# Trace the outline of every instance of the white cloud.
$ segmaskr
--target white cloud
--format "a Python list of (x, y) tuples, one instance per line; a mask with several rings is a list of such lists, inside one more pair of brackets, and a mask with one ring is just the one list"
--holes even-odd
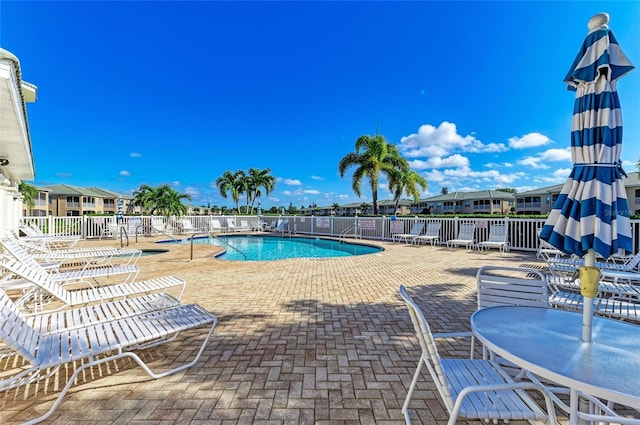
[(306, 194), (312, 194), (316, 195), (321, 193), (321, 192), (317, 190), (313, 190), (309, 189), (307, 190), (303, 190), (303, 193)]
[(200, 196), (200, 192), (197, 188), (189, 186), (190, 187), (185, 187), (183, 191), (187, 194), (191, 196), (193, 197), (191, 198), (196, 198)]
[(433, 169), (435, 168), (458, 167), (469, 167), (469, 159), (466, 157), (459, 154), (455, 154), (450, 156), (442, 158), (443, 157), (434, 157), (430, 158), (426, 161), (419, 160), (415, 160), (409, 161), (410, 166), (415, 169), (421, 170), (429, 168)]
[(118, 174), (120, 175), (118, 176), (129, 176), (131, 175), (130, 172), (125, 170), (121, 170)]
[(540, 176), (536, 178), (536, 180), (547, 184), (557, 184), (564, 183), (571, 172), (571, 168), (561, 168), (556, 170), (549, 176)]
[(294, 193), (288, 190), (284, 190), (286, 191), (283, 191), (283, 195), (288, 196), (290, 196)]
[(563, 149), (550, 149), (541, 153), (540, 158), (547, 161), (572, 161), (571, 154), (571, 149), (572, 148), (568, 147)]
[(532, 156), (526, 157), (524, 159), (517, 161), (518, 164), (531, 167), (535, 169), (546, 169), (550, 167), (546, 164), (542, 163), (542, 161), (571, 161), (571, 151), (569, 147), (562, 149), (550, 149), (540, 153), (536, 156)]
[(538, 157), (525, 157), (524, 159), (517, 161), (518, 164), (536, 169), (545, 169), (549, 168), (549, 166), (540, 162), (542, 158)]
[(172, 181), (171, 184), (173, 187), (177, 187), (181, 185), (182, 184), (178, 181)]
[(349, 199), (349, 195), (345, 194), (340, 194), (339, 193), (338, 198), (343, 199)]
[(296, 179), (284, 179), (283, 183), (287, 185), (298, 186), (302, 184), (300, 180)]
[(456, 151), (477, 153), (484, 152), (502, 152), (509, 149), (503, 144), (490, 143), (489, 145), (483, 143), (474, 136), (470, 135), (463, 136), (458, 134), (456, 124), (444, 121), (438, 127), (428, 124), (423, 125), (419, 127), (418, 132), (401, 138), (399, 149), (407, 158), (418, 158), (423, 157), (430, 158), (447, 156)]
[(311, 179), (321, 181), (325, 180), (324, 179), (323, 177), (319, 176), (312, 175), (311, 178)]
[(532, 132), (534, 133), (529, 133), (521, 137), (513, 137), (509, 139), (509, 147), (516, 149), (522, 149), (534, 147), (543, 146), (552, 142), (547, 136), (537, 132)]
[(135, 152), (132, 152), (128, 155), (133, 158), (138, 158), (143, 156), (139, 153)]
[(58, 173), (57, 172), (56, 177), (64, 178), (68, 178), (73, 176), (72, 175), (71, 173), (67, 173), (63, 172), (62, 173)]

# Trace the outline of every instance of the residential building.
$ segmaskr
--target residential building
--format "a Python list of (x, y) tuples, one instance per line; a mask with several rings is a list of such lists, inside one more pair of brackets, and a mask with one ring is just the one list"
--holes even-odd
[(516, 214), (523, 215), (537, 215), (548, 214), (551, 210), (564, 184), (559, 184), (516, 194)]
[(98, 188), (90, 188), (61, 184), (38, 187), (39, 190), (48, 192), (49, 204), (48, 213), (57, 216), (78, 216), (90, 214), (116, 214), (118, 210), (118, 198), (122, 199), (123, 203), (123, 214), (130, 214), (134, 213), (133, 197)]
[(427, 212), (433, 214), (509, 214), (515, 207), (515, 196), (513, 193), (493, 190), (483, 190), (485, 191), (463, 192), (455, 192), (439, 195), (421, 200), (416, 204), (412, 205), (411, 212), (418, 214)]

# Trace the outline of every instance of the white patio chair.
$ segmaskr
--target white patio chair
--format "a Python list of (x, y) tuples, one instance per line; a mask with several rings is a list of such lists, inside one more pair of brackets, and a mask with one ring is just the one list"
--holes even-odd
[(226, 226), (229, 232), (230, 231), (235, 232), (236, 230), (235, 219), (233, 218), (227, 218), (226, 221)]
[[(76, 379), (85, 369), (127, 357), (132, 359), (150, 376), (155, 379), (167, 376), (191, 367), (199, 360), (207, 345), (217, 323), (216, 316), (196, 304), (175, 306), (167, 309), (140, 314), (133, 317), (110, 320), (97, 325), (80, 326), (69, 330), (63, 329), (56, 333), (42, 334), (32, 327), (5, 293), (0, 290), (0, 340), (7, 355), (13, 354), (21, 356), (26, 363), (24, 367), (16, 370), (14, 375), (3, 374), (0, 384), (0, 391), (5, 391), (22, 386), (32, 384), (54, 375), (61, 366), (68, 364), (73, 373), (69, 376), (65, 373), (58, 374), (66, 383), (48, 411), (42, 415), (25, 423), (34, 424), (47, 419), (57, 408)], [(138, 354), (127, 350), (149, 348), (169, 341), (177, 333), (209, 325), (208, 332), (194, 358), (189, 362), (159, 373), (152, 371)]]
[(245, 231), (251, 231), (251, 227), (249, 224), (248, 220), (242, 220), (240, 222), (240, 226), (236, 229), (239, 231), (247, 232)]
[(412, 226), (409, 233), (396, 233), (392, 234), (392, 241), (398, 243), (404, 240), (408, 244), (417, 236), (419, 236), (424, 228), (425, 224), (424, 222), (415, 222)]
[(490, 228), (488, 240), (480, 242), (476, 245), (477, 249), (481, 251), (484, 249), (497, 248), (501, 254), (509, 250), (508, 233), (506, 224), (491, 224)]
[[(454, 425), (459, 417), (470, 419), (489, 420), (526, 420), (530, 422), (545, 421), (549, 424), (556, 424), (554, 407), (548, 392), (541, 384), (526, 382), (516, 382), (494, 361), (483, 359), (441, 358), (438, 352), (436, 344), (437, 339), (467, 336), (468, 332), (460, 334), (454, 333), (433, 335), (421, 309), (407, 293), (404, 286), (400, 286), (400, 294), (408, 309), (422, 352), (406, 398), (402, 410), (407, 424), (411, 423), (408, 407), (423, 366), (426, 365), (445, 407), (450, 415), (448, 425)], [(547, 413), (543, 411), (525, 390), (536, 390), (544, 397)]]
[(412, 243), (416, 244), (424, 242), (429, 242), (433, 247), (437, 241), (438, 241), (441, 227), (441, 222), (429, 222), (427, 225), (426, 231), (424, 235), (420, 235), (416, 236), (412, 239)]
[[(549, 292), (546, 276), (540, 270), (522, 267), (492, 266), (484, 266), (479, 269), (476, 275), (477, 285), (477, 302), (478, 310), (489, 307), (510, 305), (544, 307), (550, 307)], [(473, 359), (475, 344), (475, 338), (472, 334), (471, 355)], [(505, 362), (498, 362), (505, 367)], [(483, 350), (485, 357), (487, 352)]]
[(45, 296), (54, 298), (64, 305), (57, 306), (58, 310), (66, 307), (83, 305), (96, 302), (104, 302), (158, 292), (163, 292), (170, 288), (179, 288), (180, 292), (176, 298), (180, 299), (185, 288), (186, 282), (174, 276), (168, 276), (142, 281), (104, 285), (94, 287), (67, 290), (59, 281), (54, 280), (50, 274), (37, 265), (26, 264), (4, 254), (0, 259), (0, 268), (11, 273), (16, 277), (32, 285), (31, 289), (25, 292), (16, 303), (20, 306), (28, 307), (30, 302), (35, 303), (29, 308), (34, 311), (42, 310), (44, 306), (37, 303)]
[(461, 223), (459, 227), (458, 235), (455, 239), (447, 240), (447, 247), (450, 248), (461, 246), (459, 245), (465, 246), (468, 251), (472, 249), (475, 242), (475, 224), (471, 223)]

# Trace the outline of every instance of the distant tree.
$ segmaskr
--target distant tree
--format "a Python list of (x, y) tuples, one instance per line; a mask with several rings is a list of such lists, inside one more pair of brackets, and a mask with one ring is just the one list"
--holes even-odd
[(36, 187), (25, 182), (21, 181), (18, 188), (19, 193), (23, 196), (23, 203), (30, 209), (35, 206), (35, 201), (38, 196), (39, 191)]
[(385, 138), (379, 134), (372, 137), (368, 135), (363, 135), (356, 140), (355, 147), (355, 152), (350, 153), (340, 160), (338, 167), (340, 176), (343, 177), (347, 169), (352, 166), (356, 167), (352, 177), (352, 189), (357, 196), (361, 196), (361, 184), (364, 177), (368, 178), (372, 194), (372, 199), (374, 214), (378, 214), (378, 186), (381, 173), (389, 177), (391, 173), (402, 164), (402, 159), (396, 146), (387, 142)]
[(246, 187), (247, 195), (247, 204), (249, 213), (253, 213), (255, 201), (262, 196), (264, 190), (264, 195), (269, 195), (274, 190), (276, 183), (276, 178), (269, 174), (271, 172), (270, 168), (262, 169), (262, 170), (255, 168), (250, 168), (247, 177), (246, 175), (247, 181)]
[(277, 206), (273, 206), (267, 211), (272, 214), (277, 214), (279, 212), (279, 208)]
[(340, 204), (336, 203), (333, 203), (331, 207), (331, 209), (334, 215), (337, 215), (337, 212), (340, 207)]
[(448, 194), (448, 188), (446, 187), (442, 187), (441, 190), (441, 195), (445, 195)]
[(403, 159), (405, 164), (391, 173), (391, 177), (389, 181), (389, 189), (394, 195), (394, 212), (398, 209), (399, 202), (403, 193), (414, 198), (413, 199), (414, 203), (418, 202), (420, 195), (419, 186), (424, 191), (427, 187), (427, 183), (426, 179), (415, 171), (410, 169), (408, 162)]
[(517, 193), (517, 189), (509, 188), (499, 188), (495, 190), (498, 191), (500, 191), (508, 193), (516, 194)]
[(363, 202), (360, 204), (361, 214), (367, 214), (367, 211), (371, 206), (372, 205), (366, 202)]
[(235, 205), (237, 211), (240, 212), (239, 203), (240, 195), (244, 193), (245, 191), (247, 181), (244, 171), (239, 170), (234, 173), (226, 170), (223, 175), (216, 180), (215, 184), (219, 188), (221, 196), (226, 199), (229, 193), (230, 193)]

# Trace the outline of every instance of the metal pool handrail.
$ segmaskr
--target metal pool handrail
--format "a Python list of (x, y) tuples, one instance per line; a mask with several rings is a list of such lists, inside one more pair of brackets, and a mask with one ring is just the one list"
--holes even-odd
[(195, 236), (200, 234), (209, 236), (220, 242), (222, 244), (234, 250), (243, 256), (245, 261), (247, 261), (247, 257), (245, 253), (235, 247), (227, 242), (221, 239), (211, 232), (196, 232), (191, 235), (190, 242), (190, 260), (193, 260), (193, 243)]

